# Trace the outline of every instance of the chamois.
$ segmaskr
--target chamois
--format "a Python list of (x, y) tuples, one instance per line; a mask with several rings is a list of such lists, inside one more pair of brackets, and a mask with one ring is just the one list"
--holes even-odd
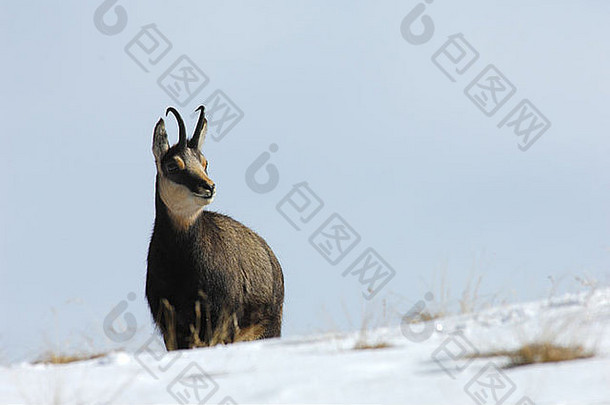
[(170, 106), (166, 111), (166, 116), (171, 112), (178, 122), (179, 142), (170, 148), (163, 118), (159, 119), (154, 129), (152, 148), (157, 170), (155, 199), (156, 215), (148, 253), (146, 295), (152, 316), (163, 336), (166, 348), (172, 350), (280, 336), (284, 295), (284, 281), (281, 266), (265, 240), (249, 228), (228, 216), (205, 210), (216, 194), (215, 184), (208, 176), (208, 162), (201, 151), (207, 128), (204, 106), (200, 106), (198, 120), (193, 136), (187, 141), (185, 125), (178, 111)]

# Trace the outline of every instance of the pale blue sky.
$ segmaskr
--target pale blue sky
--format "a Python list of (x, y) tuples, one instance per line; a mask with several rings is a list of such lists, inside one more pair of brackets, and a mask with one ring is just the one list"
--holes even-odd
[[(129, 309), (145, 333), (150, 332), (150, 319), (144, 297), (147, 247), (154, 217), (154, 164), (151, 152), (152, 128), (167, 106), (176, 104), (157, 84), (157, 79), (181, 54), (186, 54), (211, 80), (182, 110), (191, 129), (189, 113), (219, 88), (244, 112), (244, 117), (220, 142), (209, 138), (203, 149), (210, 162), (210, 175), (218, 185), (218, 197), (210, 208), (230, 215), (259, 232), (269, 242), (283, 265), (286, 282), (284, 335), (360, 327), (366, 307), (378, 316), (384, 296), (392, 312), (404, 312), (430, 289), (437, 292), (443, 276), (455, 299), (473, 277), (482, 276), (481, 296), (512, 300), (543, 298), (550, 292), (549, 276), (564, 279), (563, 288), (574, 288), (573, 277), (583, 275), (608, 283), (610, 276), (610, 144), (608, 140), (610, 93), (610, 3), (603, 1), (515, 1), (509, 2), (436, 2), (426, 7), (435, 24), (435, 34), (426, 45), (410, 45), (401, 35), (400, 22), (419, 1), (259, 2), (118, 2), (127, 10), (127, 25), (115, 35), (105, 36), (94, 26), (94, 12), (101, 2), (3, 2), (0, 6), (4, 84), (0, 112), (2, 119), (0, 245), (0, 350), (5, 361), (30, 358), (58, 343), (63, 348), (86, 346), (90, 337), (94, 350), (109, 343), (101, 330), (105, 315), (131, 291), (137, 294)], [(309, 243), (307, 238), (335, 211), (361, 235), (361, 242), (336, 267), (326, 262)], [(464, 95), (464, 88), (490, 63), (495, 65), (517, 88), (515, 95), (489, 119)], [(528, 152), (519, 151), (515, 134), (496, 126), (524, 98), (530, 99), (553, 124)], [(342, 272), (368, 247), (374, 248), (397, 273), (372, 303), (362, 298), (363, 287), (354, 276), (342, 277)], [(453, 84), (430, 60), (449, 35), (461, 32), (481, 57)], [(298, 232), (274, 208), (293, 186), (305, 180), (324, 202), (324, 208)], [(123, 50), (144, 25), (153, 23), (172, 44), (172, 49), (146, 74)], [(256, 194), (245, 183), (246, 168), (274, 142), (280, 148), (270, 159), (279, 171), (279, 185), (267, 194)], [(170, 118), (167, 125), (175, 140), (176, 126)], [(122, 345), (137, 348), (137, 338)]]

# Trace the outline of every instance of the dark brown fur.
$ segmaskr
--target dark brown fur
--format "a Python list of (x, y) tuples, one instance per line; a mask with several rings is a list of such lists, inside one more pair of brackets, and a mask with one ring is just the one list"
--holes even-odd
[[(167, 174), (163, 172), (157, 175), (156, 188), (156, 217), (149, 249), (146, 294), (152, 315), (163, 335), (168, 350), (190, 348), (196, 346), (267, 338), (280, 336), (284, 293), (283, 275), (279, 262), (265, 241), (249, 228), (227, 216), (209, 211), (201, 211), (193, 222), (187, 227), (179, 226), (159, 194), (159, 177)], [(163, 162), (175, 155), (196, 152), (174, 146), (164, 153)], [(193, 188), (194, 193), (201, 189), (201, 183), (196, 181), (180, 180), (174, 172), (174, 180)], [(194, 176), (185, 172), (184, 176)]]

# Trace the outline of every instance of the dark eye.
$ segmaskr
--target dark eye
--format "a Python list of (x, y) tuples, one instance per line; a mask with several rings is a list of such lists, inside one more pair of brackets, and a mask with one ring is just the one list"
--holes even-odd
[(174, 172), (178, 170), (178, 166), (177, 163), (173, 162), (171, 162), (166, 165), (166, 170), (169, 172)]
[(206, 161), (205, 165), (205, 169), (204, 169), (207, 174), (209, 163), (209, 161)]

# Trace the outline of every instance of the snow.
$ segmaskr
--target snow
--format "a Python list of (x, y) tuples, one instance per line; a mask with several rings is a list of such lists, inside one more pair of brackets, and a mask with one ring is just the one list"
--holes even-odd
[[(610, 338), (607, 327), (610, 323), (610, 289), (602, 289), (529, 303), (500, 306), (475, 313), (442, 318), (425, 324), (391, 327), (345, 334), (333, 334), (266, 340), (163, 354), (158, 336), (150, 337), (139, 351), (131, 352), (113, 352), (101, 358), (63, 365), (15, 364), (0, 368), (0, 403), (107, 404), (112, 403), (165, 404), (188, 403), (316, 403), (469, 404), (610, 404)], [(469, 353), (512, 348), (539, 341), (582, 345), (596, 354), (590, 359), (506, 368), (507, 358), (474, 358), (462, 356), (464, 347)], [(356, 344), (362, 341), (369, 344), (384, 343), (386, 348), (355, 350)], [(495, 384), (495, 390), (485, 387)]]

